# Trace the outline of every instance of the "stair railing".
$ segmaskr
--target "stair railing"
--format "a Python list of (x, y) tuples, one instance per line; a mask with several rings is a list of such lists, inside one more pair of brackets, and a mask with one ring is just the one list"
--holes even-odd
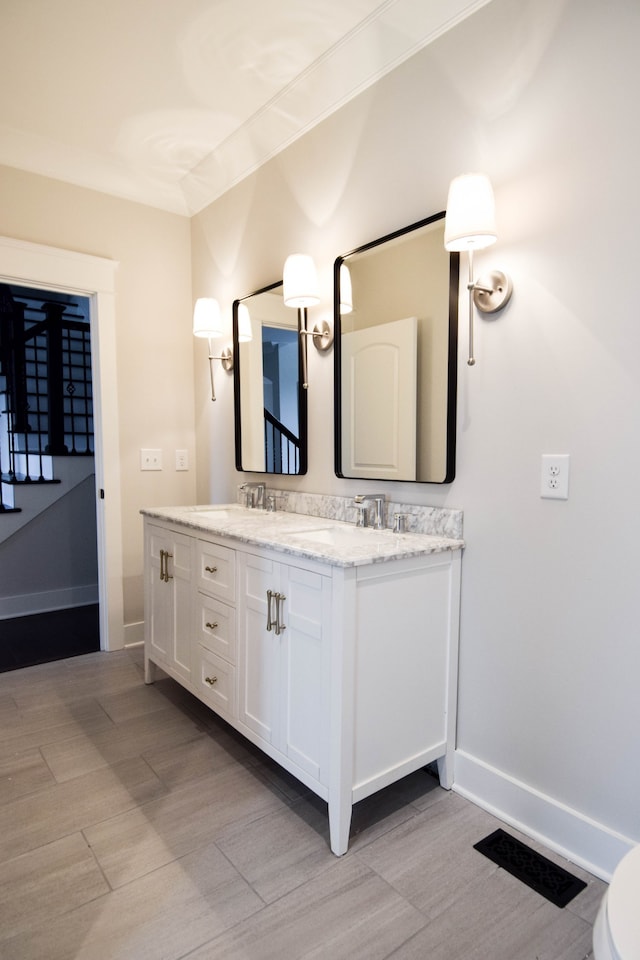
[(299, 467), (300, 438), (297, 436), (269, 411), (264, 407), (265, 459), (266, 473), (297, 474)]
[[(11, 311), (6, 309), (5, 297), (0, 315), (0, 372), (3, 378), (3, 403), (0, 409), (0, 476), (4, 483), (34, 483), (51, 481), (50, 458), (57, 455), (93, 455), (93, 430), (90, 331), (89, 325), (64, 315), (68, 304), (48, 301), (43, 304), (44, 319), (25, 318), (25, 304), (15, 300)], [(0, 484), (0, 512), (13, 508), (3, 498)]]

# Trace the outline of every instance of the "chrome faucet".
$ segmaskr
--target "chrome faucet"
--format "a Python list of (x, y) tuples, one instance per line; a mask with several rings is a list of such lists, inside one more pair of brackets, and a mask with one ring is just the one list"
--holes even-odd
[(265, 509), (266, 501), (266, 491), (265, 482), (253, 483), (245, 482), (240, 485), (239, 489), (244, 492), (245, 500), (245, 505), (250, 508)]
[(371, 526), (377, 529), (384, 529), (385, 523), (384, 511), (385, 499), (384, 495), (355, 495), (354, 501), (359, 510), (357, 520), (357, 526), (368, 526), (368, 512), (364, 505), (366, 501), (370, 501), (374, 507), (374, 513), (373, 522)]

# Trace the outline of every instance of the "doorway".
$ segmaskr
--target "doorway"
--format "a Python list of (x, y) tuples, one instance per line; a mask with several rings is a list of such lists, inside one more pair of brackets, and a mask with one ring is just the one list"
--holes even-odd
[(89, 297), (0, 282), (0, 570), (0, 672), (99, 650), (94, 448)]
[(124, 631), (122, 577), (122, 520), (121, 513), (115, 320), (115, 277), (117, 262), (106, 259), (0, 236), (0, 282), (17, 283), (36, 288), (84, 295), (89, 298), (92, 353), (93, 406), (95, 449), (95, 499), (100, 649), (105, 650), (121, 649), (124, 645)]

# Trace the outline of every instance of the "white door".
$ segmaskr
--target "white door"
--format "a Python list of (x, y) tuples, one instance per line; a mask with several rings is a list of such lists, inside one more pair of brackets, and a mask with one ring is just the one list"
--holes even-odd
[(344, 475), (360, 478), (399, 480), (416, 480), (417, 318), (412, 317), (342, 334), (342, 471)]
[(253, 335), (251, 341), (244, 341), (239, 344), (241, 377), (241, 398), (240, 402), (242, 414), (241, 441), (242, 470), (247, 471), (265, 472), (263, 369), (262, 340), (262, 325), (257, 318), (252, 317)]

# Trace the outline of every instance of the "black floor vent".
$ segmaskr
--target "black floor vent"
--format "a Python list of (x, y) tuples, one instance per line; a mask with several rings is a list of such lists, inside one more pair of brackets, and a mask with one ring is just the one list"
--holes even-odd
[(580, 880), (502, 830), (500, 828), (473, 846), (477, 850), (499, 866), (559, 907), (564, 907), (579, 893), (586, 887), (586, 883)]

